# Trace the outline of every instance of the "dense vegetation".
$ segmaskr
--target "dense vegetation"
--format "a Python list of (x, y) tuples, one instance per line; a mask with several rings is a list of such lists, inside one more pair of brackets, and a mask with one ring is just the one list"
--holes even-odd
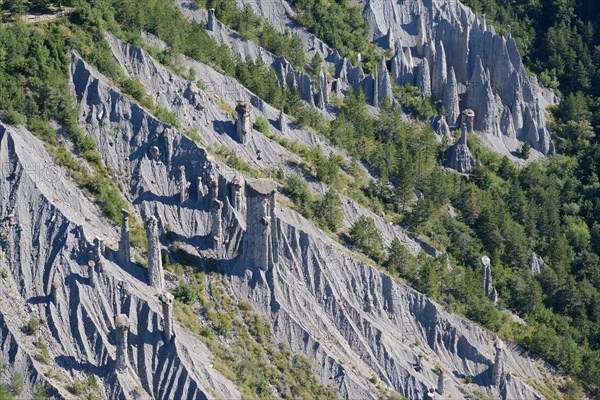
[(289, 2), (298, 9), (297, 21), (343, 56), (351, 59), (354, 65), (358, 65), (359, 53), (366, 71), (372, 71), (380, 59), (380, 50), (369, 41), (371, 36), (369, 26), (362, 16), (360, 5), (351, 6), (347, 0), (334, 1), (318, 0), (292, 0)]
[[(398, 110), (384, 104), (378, 117), (370, 116), (359, 94), (346, 97), (339, 116), (331, 125), (330, 139), (369, 163), (383, 179), (365, 189), (373, 207), (386, 211), (388, 216), (429, 238), (439, 249), (446, 250), (455, 266), (451, 272), (446, 267), (446, 259), (413, 258), (397, 243), (388, 250), (387, 261), (382, 257), (377, 245), (359, 235), (359, 231), (372, 230), (372, 225), (367, 220), (351, 232), (352, 242), (377, 261), (381, 261), (394, 274), (406, 279), (420, 291), (489, 328), (523, 344), (526, 348), (586, 382), (588, 390), (597, 390), (600, 329), (600, 272), (596, 222), (589, 213), (597, 199), (597, 190), (577, 178), (578, 158), (558, 154), (542, 163), (534, 163), (521, 170), (515, 167), (508, 159), (489, 152), (478, 143), (475, 137), (469, 138), (469, 144), (479, 163), (468, 178), (445, 172), (440, 165), (444, 148), (436, 144), (431, 130), (418, 124), (403, 123)], [(483, 299), (480, 258), (484, 253), (492, 258), (494, 282), (500, 293), (501, 305), (516, 311), (529, 322), (522, 327)], [(542, 255), (549, 267), (534, 277), (527, 263), (532, 251)], [(412, 202), (414, 186), (425, 196), (416, 203)], [(446, 210), (448, 203), (460, 213), (453, 219)]]

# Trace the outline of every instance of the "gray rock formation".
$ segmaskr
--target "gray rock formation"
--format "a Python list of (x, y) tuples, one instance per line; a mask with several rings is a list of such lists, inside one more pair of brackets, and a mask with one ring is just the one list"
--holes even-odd
[(434, 121), (435, 131), (437, 135), (441, 138), (447, 138), (449, 144), (453, 141), (453, 138), (449, 127), (445, 117), (443, 115), (438, 117), (436, 121)]
[(450, 126), (455, 126), (458, 122), (460, 115), (460, 110), (458, 88), (455, 74), (453, 68), (451, 68), (448, 76), (447, 83), (444, 88), (443, 102), (443, 106), (446, 111), (447, 120)]
[(494, 362), (492, 369), (492, 378), (494, 385), (499, 386), (504, 378), (505, 370), (505, 356), (504, 352), (506, 347), (502, 341), (503, 340), (497, 339), (494, 345), (496, 352)]
[(418, 68), (418, 73), (417, 78), (416, 85), (419, 90), (424, 97), (431, 97), (431, 73), (429, 65), (429, 62), (427, 58), (423, 58), (421, 63)]
[(387, 69), (385, 57), (382, 57), (377, 75), (378, 100), (378, 104), (382, 103), (383, 99), (388, 98), (388, 100), (392, 101), (394, 97), (393, 98), (392, 85), (391, 80)]
[(230, 184), (231, 190), (231, 195), (230, 202), (233, 208), (243, 213), (245, 210), (245, 182), (242, 176), (236, 176), (232, 181), (231, 186)]
[(51, 285), (50, 294), (50, 298), (52, 303), (56, 305), (58, 303), (61, 290), (62, 286), (61, 282), (58, 280), (54, 280)]
[[(395, 49), (390, 61), (393, 80), (401, 84), (410, 83), (425, 90), (424, 94), (429, 95), (423, 59), (427, 59), (428, 67), (439, 65), (440, 74), (444, 75), (441, 59), (437, 47), (442, 47), (449, 81), (453, 69), (460, 102), (456, 109), (471, 107), (478, 116), (474, 129), (482, 133), (483, 142), (495, 150), (507, 155), (520, 148), (523, 141), (528, 140), (533, 148), (545, 154), (554, 151), (546, 124), (546, 106), (556, 103), (556, 97), (527, 74), (510, 33), (505, 37), (498, 36), (492, 26), (477, 18), (472, 11), (458, 2), (419, 1), (409, 2), (384, 1), (364, 3), (363, 14), (371, 28), (374, 41), (385, 49)], [(366, 89), (363, 79), (374, 77), (361, 77), (357, 70), (350, 77), (351, 64), (313, 35), (303, 30), (294, 20), (294, 11), (285, 0), (242, 0), (242, 4), (249, 4), (255, 12), (269, 20), (282, 33), (289, 30), (300, 37), (307, 53), (311, 58), (317, 51), (326, 63), (335, 67), (336, 72), (333, 78), (339, 80), (339, 87), (344, 91), (350, 87)], [(228, 43), (244, 58), (248, 54), (262, 54), (256, 48), (246, 43), (232, 43), (231, 35), (219, 35), (216, 40)], [(188, 0), (177, 0), (186, 15), (199, 21), (207, 20), (202, 11), (193, 9)], [(477, 67), (479, 57), (485, 74), (478, 76), (483, 80), (477, 88), (470, 84), (473, 72)], [(438, 93), (437, 82), (432, 82), (439, 100), (446, 101), (444, 92)], [(457, 122), (449, 118), (450, 126)], [(514, 88), (518, 88), (519, 96), (515, 95)], [(479, 91), (477, 96), (472, 95), (471, 91)], [(365, 90), (369, 98), (374, 102), (370, 93)], [(434, 71), (433, 78), (441, 76)], [(416, 75), (413, 70), (419, 65)], [(509, 128), (511, 120), (514, 129)], [(474, 102), (469, 103), (469, 95)]]
[(211, 235), (213, 243), (213, 247), (216, 251), (220, 249), (223, 241), (222, 216), (223, 202), (215, 198), (211, 202), (210, 210), (211, 216)]
[(445, 391), (444, 386), (444, 380), (445, 378), (443, 369), (441, 370), (440, 371), (438, 377), (437, 389), (437, 393), (440, 395), (444, 395)]
[(489, 257), (483, 256), (481, 260), (482, 265), (483, 277), (483, 282), (484, 292), (488, 299), (493, 302), (494, 305), (497, 305), (498, 297), (496, 289), (493, 287), (491, 271), (491, 263)]
[(209, 31), (213, 31), (216, 18), (215, 15), (215, 10), (214, 8), (210, 8), (207, 13), (207, 17), (206, 30)]
[(275, 216), (275, 196), (276, 186), (273, 181), (265, 180), (251, 180), (246, 182), (247, 214), (245, 244), (245, 255), (249, 265), (264, 270), (269, 270), (273, 267), (275, 255), (272, 229)]
[(468, 133), (472, 133), (474, 132), (474, 128), (475, 114), (473, 110), (469, 109), (465, 109), (461, 114), (462, 122), (462, 124), (466, 125)]
[(95, 287), (96, 283), (96, 264), (94, 260), (89, 260), (87, 266), (88, 264), (88, 276), (89, 282), (91, 287)]
[(542, 270), (546, 268), (546, 266), (541, 256), (538, 255), (534, 252), (532, 252), (529, 259), (529, 264), (531, 273), (534, 275), (541, 273)]
[(236, 124), (236, 139), (239, 143), (244, 144), (246, 143), (247, 137), (251, 132), (252, 126), (250, 115), (250, 105), (246, 103), (239, 103), (236, 108), (237, 115)]
[(281, 109), (278, 116), (277, 121), (277, 129), (278, 129), (283, 133), (285, 134), (286, 125), (287, 125), (284, 114), (283, 109)]
[(121, 233), (119, 244), (118, 253), (118, 262), (125, 265), (129, 264), (131, 262), (130, 245), (129, 212), (123, 208), (122, 212), (122, 216)]
[(185, 169), (185, 165), (184, 167), (183, 165), (179, 167), (179, 194), (180, 204), (183, 204), (187, 199), (187, 191), (190, 185), (190, 183), (186, 181)]
[[(238, 173), (209, 158), (205, 151), (180, 132), (174, 133), (172, 165), (186, 165), (207, 181), (212, 176), (221, 182), (221, 191), (205, 197), (193, 208), (182, 207), (176, 202), (163, 202), (163, 198), (177, 191), (177, 175), (168, 172), (170, 167), (150, 158), (149, 149), (158, 143), (166, 126), (129, 101), (78, 58), (74, 57), (72, 66), (73, 86), (87, 133), (94, 139), (104, 160), (111, 169), (120, 170), (121, 160), (127, 159), (131, 162), (132, 179), (122, 183), (141, 215), (156, 214), (163, 224), (169, 224), (175, 234), (187, 241), (204, 257), (210, 256), (211, 224), (210, 202), (218, 195), (223, 201), (223, 266), (233, 291), (241, 298), (250, 300), (254, 308), (273, 322), (275, 339), (289, 343), (293, 352), (304, 352), (311, 357), (321, 379), (339, 388), (341, 397), (373, 399), (379, 396), (367, 379), (374, 373), (388, 386), (407, 398), (422, 398), (438, 381), (432, 367), (438, 362), (447, 370), (458, 371), (446, 377), (445, 388), (448, 397), (463, 398), (465, 388), (459, 375), (484, 376), (494, 361), (493, 336), (475, 325), (447, 312), (444, 308), (355, 257), (300, 215), (276, 202), (273, 189), (246, 184), (246, 216), (228, 204), (228, 187)], [(126, 370), (139, 375), (144, 389), (156, 398), (210, 396), (211, 390), (222, 398), (240, 398), (239, 394), (215, 371), (210, 371), (198, 357), (211, 359), (206, 349), (176, 324), (176, 346), (168, 346), (173, 362), (157, 363), (155, 356), (162, 347), (141, 341), (130, 347), (132, 366)], [(122, 299), (109, 289), (96, 290), (118, 300), (133, 319), (131, 340), (142, 332), (162, 330), (156, 326), (160, 319), (142, 284), (132, 279), (112, 263), (107, 264), (107, 277), (116, 274), (130, 282), (129, 296)], [(526, 383), (527, 379), (543, 381), (536, 362), (524, 357), (514, 345), (505, 351), (505, 369), (514, 373), (513, 384), (506, 385), (507, 395), (522, 398), (539, 398), (537, 391)], [(343, 206), (346, 224), (369, 212), (346, 200)], [(112, 128), (131, 138), (126, 147), (121, 137), (112, 147), (103, 140)], [(402, 232), (373, 216), (386, 237)], [(175, 379), (173, 385), (165, 384), (165, 365), (171, 365)], [(492, 397), (500, 397), (499, 389), (485, 385), (478, 387)], [(424, 354), (421, 372), (414, 372), (414, 361), (420, 353)], [(106, 120), (95, 118), (104, 109), (113, 111)], [(115, 237), (116, 233), (105, 227), (101, 237)], [(94, 315), (102, 315), (96, 303), (90, 302)], [(201, 130), (203, 142), (213, 134), (208, 130)], [(370, 295), (370, 311), (365, 311), (365, 296)], [(0, 205), (8, 199), (0, 189)], [(119, 393), (121, 384), (107, 385)], [(270, 151), (265, 143), (261, 149), (267, 157)], [(159, 365), (159, 371), (149, 372), (152, 365)], [(90, 217), (99, 227), (104, 225), (96, 218)], [(263, 224), (264, 217), (271, 217), (268, 225)], [(262, 200), (271, 198), (272, 202), (266, 206)], [(190, 350), (195, 342), (199, 350)], [(192, 360), (198, 365), (189, 369)], [(180, 397), (175, 391), (186, 392)]]
[(123, 372), (127, 368), (128, 350), (128, 343), (129, 321), (128, 316), (124, 314), (120, 314), (115, 317), (115, 341), (116, 351), (115, 370), (118, 372)]
[(95, 270), (99, 273), (101, 273), (104, 262), (104, 240), (97, 237), (95, 237), (93, 247), (93, 260), (95, 263)]
[[(143, 270), (130, 263), (125, 264), (113, 262), (120, 233), (104, 218), (100, 218), (101, 211), (68, 178), (68, 173), (58, 167), (56, 179), (48, 179), (44, 174), (27, 172), (40, 165), (50, 166), (54, 164), (43, 143), (27, 130), (0, 124), (0, 220), (2, 257), (0, 266), (9, 271), (9, 279), (0, 279), (0, 327), (2, 334), (0, 352), (8, 373), (20, 372), (26, 381), (22, 398), (33, 398), (35, 383), (43, 384), (52, 398), (71, 398), (66, 385), (85, 378), (80, 365), (103, 378), (98, 380), (101, 398), (131, 398), (133, 390), (142, 394), (142, 398), (242, 398), (234, 384), (210, 367), (211, 355), (207, 348), (176, 325), (176, 346), (166, 347), (154, 337), (162, 330), (159, 325), (161, 313), (155, 298), (149, 293)], [(129, 314), (128, 367), (117, 375), (111, 374), (115, 368), (115, 316), (120, 313)], [(106, 252), (112, 256), (104, 258), (102, 271), (92, 288), (81, 275), (96, 237), (106, 238)], [(40, 334), (48, 345), (51, 358), (50, 366), (39, 361), (38, 351), (21, 329), (32, 316), (44, 322), (40, 327)], [(53, 281), (57, 282), (52, 301), (46, 304), (30, 303), (52, 293)], [(127, 132), (112, 145), (124, 150)], [(4, 225), (7, 215), (14, 215), (15, 225)], [(61, 379), (49, 378), (45, 375), (50, 367)], [(137, 150), (139, 157), (146, 158), (150, 152)], [(36, 238), (36, 250), (32, 252), (32, 238)], [(118, 159), (107, 161), (114, 166)]]
[(469, 173), (476, 163), (467, 145), (467, 128), (466, 121), (464, 121), (461, 128), (461, 135), (458, 141), (446, 150), (445, 157), (445, 166), (461, 173)]
[(436, 44), (431, 83), (432, 96), (437, 99), (444, 99), (445, 95), (445, 91), (447, 84), (448, 79), (447, 76), (447, 72), (446, 57), (443, 42), (439, 41)]
[[(527, 74), (510, 31), (505, 38), (497, 35), (492, 27), (476, 17), (472, 11), (458, 2), (427, 1), (401, 2), (386, 0), (366, 2), (362, 13), (369, 23), (374, 40), (387, 36), (394, 36), (396, 49), (391, 61), (394, 80), (400, 83), (411, 83), (421, 87), (422, 81), (422, 67), (416, 80), (403, 80), (407, 73), (400, 74), (398, 67), (406, 63), (404, 54), (409, 53), (422, 65), (425, 58), (431, 66), (433, 61), (432, 92), (435, 99), (447, 102), (448, 95), (439, 91), (439, 83), (443, 79), (444, 73), (448, 73), (448, 84), (450, 84), (451, 71), (454, 70), (461, 108), (471, 107), (476, 113), (475, 130), (483, 132), (482, 140), (499, 152), (507, 154), (519, 148), (522, 141), (528, 140), (533, 147), (546, 155), (553, 150), (546, 124), (546, 106), (556, 102), (555, 96)], [(508, 121), (512, 121), (513, 129), (508, 129)], [(457, 122), (448, 118), (450, 126)], [(441, 58), (445, 58), (445, 72)], [(520, 95), (515, 96), (515, 87)]]
[(197, 177), (197, 201), (200, 202), (203, 200), (204, 196), (206, 196), (209, 194), (209, 190), (207, 186), (205, 185), (201, 176)]
[(168, 343), (172, 341), (174, 337), (175, 333), (174, 328), (174, 324), (173, 303), (174, 299), (173, 295), (168, 292), (163, 292), (160, 296), (160, 300), (162, 304), (163, 316), (163, 325), (164, 340)]
[(146, 223), (146, 231), (148, 243), (148, 261), (147, 265), (148, 273), (148, 285), (162, 293), (164, 286), (164, 275), (158, 230), (158, 221), (156, 217), (151, 216)]
[(400, 43), (396, 41), (395, 49), (395, 53), (391, 60), (391, 71), (394, 82), (404, 85), (409, 84), (414, 84), (415, 80), (414, 71), (414, 64), (410, 50), (405, 51)]
[(165, 154), (167, 165), (171, 165), (172, 158), (173, 152), (173, 138), (174, 132), (173, 128), (168, 128), (163, 132), (164, 134), (165, 150)]

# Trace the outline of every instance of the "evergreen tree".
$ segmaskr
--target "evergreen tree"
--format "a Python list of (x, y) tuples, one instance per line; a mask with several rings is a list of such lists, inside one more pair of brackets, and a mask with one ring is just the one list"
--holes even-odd
[(373, 219), (362, 215), (352, 226), (349, 233), (350, 243), (355, 246), (367, 255), (377, 260), (382, 256), (383, 250), (382, 245), (383, 241), (379, 232), (376, 227)]

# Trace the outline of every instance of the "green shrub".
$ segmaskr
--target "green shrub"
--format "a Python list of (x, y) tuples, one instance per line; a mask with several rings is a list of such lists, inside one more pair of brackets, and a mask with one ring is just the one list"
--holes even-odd
[(312, 207), (313, 205), (313, 198), (311, 194), (306, 181), (300, 175), (293, 173), (288, 175), (284, 188), (285, 191), (296, 205), (301, 213), (308, 218), (312, 217), (313, 213)]
[(42, 383), (38, 382), (36, 382), (34, 389), (33, 396), (33, 400), (48, 400), (49, 398), (48, 392), (46, 388)]
[(1, 275), (3, 279), (7, 279), (9, 275), (8, 271), (7, 269), (3, 269), (1, 273)]
[(530, 151), (531, 147), (529, 143), (526, 141), (525, 141), (522, 146), (521, 151), (521, 155), (524, 160), (526, 160), (528, 159), (530, 155)]
[(175, 298), (185, 304), (190, 305), (194, 303), (198, 299), (197, 293), (193, 285), (187, 282), (183, 281), (175, 288), (174, 293)]
[(173, 126), (178, 129), (181, 129), (182, 125), (176, 113), (171, 112), (160, 106), (155, 106), (152, 111), (156, 118), (168, 124)]
[(315, 205), (315, 215), (321, 227), (329, 230), (333, 232), (337, 232), (341, 226), (343, 219), (342, 203), (337, 193), (333, 189), (329, 189), (322, 200), (317, 201)]
[(396, 85), (393, 89), (394, 95), (401, 105), (417, 116), (424, 120), (435, 116), (437, 112), (431, 98), (423, 98), (417, 87), (407, 84), (408, 85), (400, 86)]
[(253, 128), (260, 132), (266, 135), (269, 131), (269, 124), (267, 120), (266, 119), (262, 117), (258, 117), (254, 123)]
[(86, 389), (84, 383), (80, 381), (76, 381), (74, 382), (68, 386), (68, 390), (73, 394), (76, 396), (80, 396), (84, 394)]
[(13, 109), (9, 109), (4, 112), (3, 118), (6, 123), (12, 125), (16, 125), (16, 126), (24, 124), (26, 121), (26, 116)]
[(25, 386), (25, 380), (22, 374), (18, 372), (14, 372), (11, 378), (10, 383), (10, 391), (13, 395), (18, 396), (22, 393)]
[(51, 360), (52, 360), (51, 357), (47, 343), (41, 338), (40, 337), (36, 343), (36, 346), (40, 352), (40, 358), (42, 362), (46, 364), (50, 364)]
[(232, 323), (231, 319), (227, 313), (225, 312), (218, 312), (217, 322), (215, 328), (216, 329), (218, 333), (226, 337), (229, 336), (229, 333), (232, 327)]
[(38, 319), (35, 318), (31, 318), (25, 326), (24, 328), (24, 332), (28, 335), (32, 336), (37, 334), (39, 331), (40, 324)]
[(28, 128), (39, 137), (44, 141), (51, 144), (55, 144), (56, 140), (56, 136), (55, 131), (49, 121), (41, 119), (42, 118), (33, 117), (28, 119)]
[(127, 78), (121, 83), (121, 87), (126, 94), (128, 94), (140, 102), (144, 102), (146, 95), (146, 91), (144, 86), (136, 79)]

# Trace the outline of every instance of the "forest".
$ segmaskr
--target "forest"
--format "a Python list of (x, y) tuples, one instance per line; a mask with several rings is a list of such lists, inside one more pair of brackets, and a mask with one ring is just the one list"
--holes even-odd
[[(552, 112), (551, 126), (557, 154), (522, 168), (482, 147), (474, 136), (468, 139), (478, 165), (467, 178), (442, 169), (444, 146), (436, 143), (433, 132), (425, 121), (435, 110), (430, 102), (414, 94), (413, 88), (396, 88), (405, 110), (414, 115), (413, 122), (404, 122), (400, 110), (385, 102), (378, 117), (369, 113), (362, 92), (350, 93), (338, 104), (339, 116), (330, 122), (301, 102), (297, 93), (280, 91), (274, 71), (263, 64), (244, 60), (210, 38), (201, 25), (188, 22), (171, 2), (152, 0), (78, 0), (62, 3), (76, 7), (67, 20), (39, 27), (13, 23), (0, 26), (0, 107), (4, 122), (26, 125), (50, 144), (57, 143), (48, 121), (56, 120), (63, 125), (78, 154), (95, 164), (98, 160), (93, 145), (77, 126), (75, 106), (67, 84), (68, 49), (76, 49), (135, 98), (135, 85), (120, 78), (101, 35), (105, 29), (140, 44), (139, 31), (146, 30), (166, 41), (170, 49), (156, 55), (164, 64), (175, 65), (180, 53), (203, 62), (238, 80), (270, 104), (283, 107), (300, 124), (309, 126), (333, 143), (347, 150), (355, 159), (371, 166), (381, 179), (377, 182), (366, 182), (358, 189), (374, 211), (384, 211), (393, 221), (428, 237), (435, 246), (446, 252), (455, 268), (449, 272), (445, 258), (412, 257), (396, 240), (388, 250), (383, 248), (370, 221), (362, 220), (348, 232), (340, 232), (335, 192), (318, 201), (307, 195), (304, 181), (289, 177), (285, 188), (304, 214), (317, 220), (321, 226), (357, 247), (392, 274), (456, 312), (519, 344), (577, 379), (564, 388), (566, 397), (578, 397), (584, 391), (600, 397), (600, 138), (600, 4), (593, 0), (531, 0), (527, 1), (473, 0), (464, 1), (502, 32), (510, 25), (528, 70), (560, 95), (561, 102)], [(299, 22), (350, 57), (361, 51), (371, 54), (362, 34), (365, 24), (347, 2), (302, 1), (291, 2), (303, 11)], [(310, 70), (312, 61), (299, 56), (297, 39), (278, 39), (247, 10), (244, 19), (225, 1), (216, 7), (224, 21), (275, 52)], [(69, 154), (57, 147), (55, 155), (64, 166), (70, 164), (87, 192), (98, 196), (108, 215), (118, 220), (118, 208), (110, 207), (118, 196), (98, 164), (96, 178), (80, 176)], [(486, 253), (492, 260), (494, 283), (499, 292), (499, 308), (484, 300), (480, 259)], [(319, 176), (339, 192), (348, 194), (347, 184), (327, 168)], [(532, 252), (541, 255), (548, 267), (533, 275), (528, 264)], [(17, 0), (6, 0), (3, 9), (14, 14), (24, 12), (29, 3)], [(528, 325), (516, 323), (502, 309), (514, 310)], [(414, 188), (424, 195), (417, 203), (411, 201)], [(448, 215), (446, 204), (458, 211), (457, 219)], [(320, 20), (306, 10), (319, 10)], [(338, 24), (337, 17), (347, 21), (348, 25)]]

